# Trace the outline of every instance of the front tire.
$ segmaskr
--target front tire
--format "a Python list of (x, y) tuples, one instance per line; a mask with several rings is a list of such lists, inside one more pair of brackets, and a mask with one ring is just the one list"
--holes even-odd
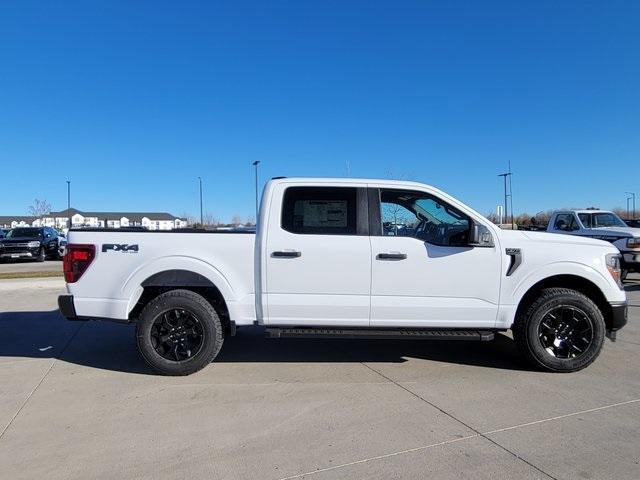
[(158, 296), (146, 305), (138, 320), (136, 333), (138, 348), (145, 361), (156, 371), (164, 375), (178, 376), (191, 374), (200, 370), (212, 362), (219, 352), (223, 343), (223, 329), (218, 315), (210, 303), (200, 295), (188, 290), (173, 290)]
[(518, 348), (530, 364), (547, 371), (558, 372), (572, 372), (580, 370), (591, 364), (598, 356), (603, 346), (606, 328), (602, 313), (595, 303), (583, 294), (574, 290), (562, 288), (549, 288), (541, 291), (540, 295), (516, 320), (513, 327), (513, 336)]
[(41, 247), (36, 258), (36, 261), (40, 263), (45, 261), (46, 259), (46, 255), (45, 248), (43, 247)]

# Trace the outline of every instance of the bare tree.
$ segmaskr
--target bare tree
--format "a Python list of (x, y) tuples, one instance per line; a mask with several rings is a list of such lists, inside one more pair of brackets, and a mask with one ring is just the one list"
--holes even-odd
[(256, 224), (256, 220), (254, 216), (248, 216), (246, 220), (244, 224), (244, 225), (248, 227), (257, 225)]
[(242, 224), (242, 218), (240, 215), (236, 214), (232, 217), (231, 223), (237, 226)]
[(34, 199), (34, 204), (28, 207), (28, 211), (31, 216), (37, 219), (42, 223), (42, 217), (49, 214), (51, 210), (51, 205), (45, 200)]
[(630, 212), (632, 211), (627, 211), (627, 210), (620, 207), (615, 207), (612, 211), (621, 218), (624, 219), (629, 220), (634, 215)]
[(204, 227), (215, 227), (219, 225), (220, 223), (219, 219), (214, 214), (210, 212), (206, 212), (203, 216), (203, 221)]
[(382, 203), (382, 217), (386, 222), (392, 220), (392, 224), (388, 227), (393, 229), (393, 234), (398, 236), (398, 231), (399, 227), (404, 226), (408, 226), (412, 219), (407, 215), (407, 210), (403, 207), (397, 204), (393, 203)]
[(28, 207), (28, 211), (30, 216), (37, 217), (41, 217), (50, 213), (51, 209), (51, 205), (45, 200), (34, 199), (34, 204)]

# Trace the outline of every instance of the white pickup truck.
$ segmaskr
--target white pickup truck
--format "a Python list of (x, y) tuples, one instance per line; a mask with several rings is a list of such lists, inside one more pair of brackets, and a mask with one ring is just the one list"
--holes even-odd
[(262, 324), (268, 337), (324, 337), (398, 339), (492, 340), (496, 333), (512, 329), (518, 347), (533, 365), (550, 371), (565, 372), (583, 369), (597, 358), (606, 336), (615, 340), (615, 332), (626, 324), (627, 302), (620, 281), (620, 255), (610, 243), (588, 238), (502, 230), (469, 207), (437, 189), (419, 183), (378, 180), (279, 178), (269, 181), (263, 192), (257, 233), (186, 231), (162, 232), (94, 229), (70, 230), (64, 264), (68, 293), (59, 298), (60, 312), (70, 320), (103, 319), (136, 324), (138, 349), (148, 364), (163, 375), (190, 375), (215, 359), (227, 335), (234, 335), (237, 327)]
[(633, 228), (629, 226), (613, 212), (595, 209), (587, 209), (583, 210), (567, 210), (557, 211), (552, 214), (547, 228), (547, 232), (589, 237), (611, 242), (621, 253), (621, 266), (622, 270), (621, 279), (625, 280), (628, 272), (640, 271), (640, 228)]

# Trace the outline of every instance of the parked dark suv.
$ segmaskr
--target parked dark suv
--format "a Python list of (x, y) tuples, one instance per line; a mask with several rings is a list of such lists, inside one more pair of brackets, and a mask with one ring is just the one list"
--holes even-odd
[(59, 241), (57, 232), (53, 229), (48, 227), (19, 227), (11, 230), (6, 234), (5, 238), (0, 239), (0, 260), (13, 259), (34, 259), (42, 263), (47, 258), (59, 258), (58, 249), (58, 245)]

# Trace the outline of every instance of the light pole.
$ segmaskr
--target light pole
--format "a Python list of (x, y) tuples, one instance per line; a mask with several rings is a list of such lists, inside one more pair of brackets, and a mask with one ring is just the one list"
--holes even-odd
[(72, 181), (68, 180), (66, 181), (67, 185), (67, 210), (68, 216), (67, 225), (68, 229), (71, 228), (71, 222), (70, 201), (70, 186), (71, 182)]
[(630, 197), (632, 199), (633, 213), (632, 219), (635, 219), (636, 217), (636, 194), (632, 192), (624, 192), (628, 195), (630, 195), (631, 196), (627, 198), (627, 201)]
[(203, 209), (202, 190), (202, 178), (198, 176), (199, 184), (199, 188), (200, 208), (200, 227), (204, 229), (203, 220)]
[(508, 173), (503, 173), (505, 174), (500, 174), (497, 176), (502, 177), (503, 177), (504, 181), (504, 220), (505, 224), (508, 217), (508, 209), (507, 196), (508, 198), (507, 191), (507, 179)]
[[(497, 175), (504, 178), (504, 201), (505, 223), (508, 219), (508, 199), (510, 200), (511, 206), (511, 221), (512, 229), (514, 229), (513, 203), (512, 192), (512, 187), (511, 180), (512, 174), (510, 165), (509, 161), (509, 171), (505, 173)], [(507, 188), (507, 177), (509, 182), (508, 185), (508, 191)]]
[(260, 161), (255, 161), (251, 164), (255, 167), (255, 197), (256, 225), (257, 227), (258, 221), (259, 206), (258, 201), (258, 166), (260, 163)]

